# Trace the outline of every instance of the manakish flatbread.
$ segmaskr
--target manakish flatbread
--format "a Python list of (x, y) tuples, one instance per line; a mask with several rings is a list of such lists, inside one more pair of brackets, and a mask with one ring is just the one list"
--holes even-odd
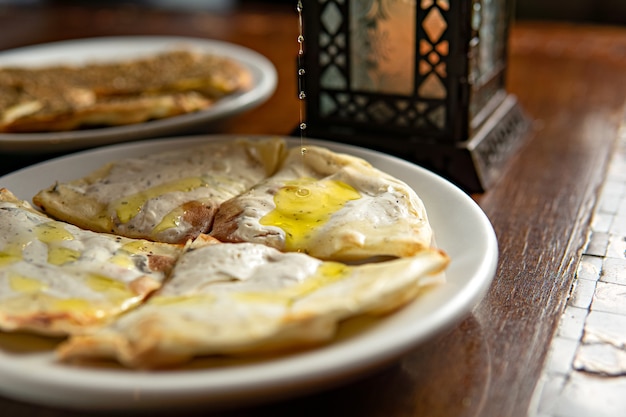
[(111, 126), (138, 123), (205, 109), (224, 96), (248, 89), (252, 81), (251, 72), (232, 59), (186, 50), (173, 50), (150, 56), (121, 62), (103, 63), (93, 63), (82, 66), (50, 66), (42, 68), (0, 68), (0, 132), (39, 132), (64, 131), (93, 126)]
[(143, 305), (123, 316), (110, 325), (92, 334), (73, 337), (59, 347), (58, 352), (60, 359), (67, 361), (89, 358), (113, 358), (130, 367), (153, 368), (179, 365), (198, 355), (257, 353), (270, 350), (279, 350), (321, 343), (332, 338), (340, 321), (357, 315), (385, 313), (398, 308), (410, 301), (427, 285), (441, 282), (438, 275), (448, 263), (446, 255), (437, 250), (424, 250), (412, 257), (356, 266), (322, 261), (301, 253), (283, 253), (264, 245), (248, 243), (218, 243), (207, 237), (201, 236), (188, 246), (174, 269), (171, 279)]
[(18, 199), (8, 190), (0, 188), (0, 289), (0, 331), (32, 331), (43, 334), (56, 335), (80, 333), (93, 326), (101, 325), (141, 303), (151, 293), (160, 287), (172, 268), (182, 249), (182, 245), (174, 245), (131, 239), (86, 231), (65, 223), (53, 220), (35, 210), (27, 203)]
[(251, 242), (260, 243), (285, 251), (300, 251), (321, 259), (349, 261), (379, 256), (390, 256), (401, 257), (412, 256), (431, 245), (432, 233), (423, 203), (412, 189), (405, 183), (373, 167), (367, 162), (359, 158), (333, 152), (323, 147), (309, 146), (303, 157), (299, 148), (293, 148), (276, 174), (261, 182), (248, 191), (222, 204), (217, 213), (211, 235), (222, 241), (231, 242)]
[(285, 143), (282, 138), (267, 138), (260, 141), (244, 139), (216, 142), (190, 148), (186, 147), (137, 158), (124, 159), (108, 164), (85, 177), (68, 183), (60, 183), (38, 193), (33, 199), (34, 203), (55, 218), (95, 231), (112, 233), (128, 237), (141, 238), (170, 243), (184, 243), (189, 239), (210, 230), (215, 212), (221, 203), (239, 194), (274, 172), (284, 155)]

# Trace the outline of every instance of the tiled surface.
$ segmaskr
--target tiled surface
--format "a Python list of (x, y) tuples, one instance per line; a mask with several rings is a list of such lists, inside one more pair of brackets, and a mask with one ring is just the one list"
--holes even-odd
[(626, 126), (621, 130), (617, 152), (613, 156), (605, 183), (602, 188), (593, 217), (587, 245), (579, 264), (573, 288), (553, 342), (529, 411), (529, 417), (617, 417), (626, 416)]

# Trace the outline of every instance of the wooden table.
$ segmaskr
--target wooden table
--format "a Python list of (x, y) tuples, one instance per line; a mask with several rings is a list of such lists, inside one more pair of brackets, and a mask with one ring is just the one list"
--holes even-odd
[[(626, 29), (517, 22), (512, 31), (508, 85), (535, 123), (528, 142), (509, 164), (498, 183), (483, 194), (473, 196), (491, 220), (499, 239), (500, 259), (495, 280), (484, 300), (454, 330), (414, 349), (391, 366), (329, 391), (258, 407), (224, 411), (223, 416), (247, 416), (340, 415), (393, 417), (406, 416), (525, 416), (551, 340), (568, 295), (586, 237), (586, 232), (623, 114), (626, 92)], [(0, 50), (44, 42), (92, 36), (150, 34), (193, 36), (230, 41), (254, 49), (269, 58), (277, 68), (279, 82), (275, 95), (262, 106), (220, 124), (219, 132), (289, 134), (298, 122), (295, 63), (297, 25), (295, 12), (290, 5), (240, 7), (224, 15), (201, 12), (189, 13), (147, 9), (134, 5), (82, 6), (77, 3), (26, 7), (4, 6), (0, 9)], [(40, 407), (0, 397), (3, 416), (78, 416), (86, 413)], [(1, 155), (2, 174), (52, 155), (22, 156)], [(187, 414), (204, 415), (200, 409)]]

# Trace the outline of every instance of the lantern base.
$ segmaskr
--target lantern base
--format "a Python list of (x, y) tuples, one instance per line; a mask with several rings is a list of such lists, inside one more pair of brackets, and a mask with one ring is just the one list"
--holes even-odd
[(369, 148), (394, 155), (418, 164), (439, 174), (454, 183), (467, 192), (481, 192), (486, 190), (497, 181), (507, 162), (520, 147), (527, 135), (530, 124), (515, 96), (508, 94), (468, 140), (463, 142), (443, 144), (435, 143), (421, 139), (387, 137), (380, 135), (365, 134), (361, 132), (350, 132), (330, 126), (324, 128), (312, 127), (307, 128), (307, 134), (311, 137), (336, 141)]

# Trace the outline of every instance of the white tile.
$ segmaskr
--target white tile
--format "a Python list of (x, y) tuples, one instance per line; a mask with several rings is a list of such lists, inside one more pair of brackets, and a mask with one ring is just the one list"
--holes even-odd
[(623, 350), (611, 344), (605, 343), (594, 343), (592, 344), (582, 344), (577, 350), (573, 365), (577, 371), (584, 371), (609, 376), (618, 376), (626, 374), (626, 351)]
[[(597, 282), (595, 293), (591, 306), (591, 310), (596, 311), (600, 311), (624, 315), (626, 315), (626, 286), (607, 282)], [(581, 296), (581, 304), (583, 304), (586, 300), (586, 293)]]
[(595, 212), (592, 218), (591, 225), (591, 230), (595, 232), (599, 232), (608, 233), (613, 220), (614, 214), (610, 213)]
[[(600, 257), (605, 256), (608, 245), (609, 239), (609, 233), (603, 232), (592, 232), (590, 236), (586, 247), (584, 250), (584, 255), (594, 255)], [(612, 226), (615, 220), (615, 217), (610, 225)]]
[(624, 417), (626, 409), (626, 378), (603, 377), (583, 372), (573, 372), (566, 381), (565, 385), (553, 408), (553, 414), (557, 417)]
[[(608, 282), (617, 284), (626, 285), (626, 259), (610, 258), (608, 257), (604, 259), (600, 279), (603, 282)], [(622, 301), (626, 304), (626, 298)]]
[(609, 240), (606, 253), (606, 257), (621, 259), (626, 259), (626, 236), (621, 235), (617, 235), (611, 234), (609, 236)]
[(577, 278), (582, 279), (597, 281), (599, 278), (601, 273), (603, 262), (603, 258), (597, 256), (583, 255), (577, 269)]
[(575, 340), (556, 337), (552, 341), (545, 365), (545, 368), (548, 373), (556, 373), (566, 375), (572, 370), (572, 366), (577, 349), (579, 345), (579, 341)]
[(583, 343), (607, 343), (619, 347), (626, 347), (626, 316), (622, 315), (592, 310), (589, 313), (585, 321)]
[(597, 210), (606, 213), (616, 213), (618, 210), (622, 195), (624, 195), (626, 185), (623, 181), (610, 179), (606, 181), (600, 193)]
[(626, 214), (620, 214), (615, 216), (614, 217), (612, 223), (610, 227), (610, 232), (613, 234), (617, 235), (626, 236)]
[(552, 416), (562, 392), (566, 379), (563, 375), (552, 375), (546, 374), (539, 382), (535, 391), (534, 397), (529, 408), (528, 417)]
[(580, 340), (583, 334), (583, 330), (585, 325), (585, 320), (588, 314), (588, 310), (583, 308), (574, 307), (568, 305), (565, 310), (560, 320), (556, 335), (559, 337), (575, 340)]
[(618, 206), (617, 213), (618, 216), (626, 216), (626, 199), (625, 195), (622, 195)]
[(609, 169), (607, 173), (607, 178), (617, 181), (622, 180), (626, 183), (626, 144), (620, 144), (610, 165)]
[[(609, 169), (607, 173), (607, 179), (614, 181), (626, 181), (626, 158), (623, 153), (619, 159), (614, 159), (610, 165)], [(625, 150), (621, 152), (626, 152)]]
[(576, 279), (574, 282), (574, 286), (571, 297), (568, 304), (571, 306), (587, 309), (590, 307), (593, 298), (596, 285), (596, 281), (589, 280), (585, 279)]

